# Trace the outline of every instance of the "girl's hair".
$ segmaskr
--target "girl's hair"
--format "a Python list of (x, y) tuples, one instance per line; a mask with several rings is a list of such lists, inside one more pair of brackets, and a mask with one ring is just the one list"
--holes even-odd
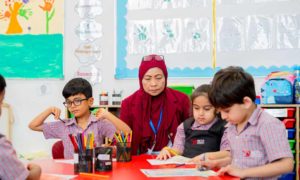
[[(211, 89), (211, 85), (209, 84), (203, 84), (201, 85), (195, 89), (191, 96), (191, 102), (193, 107), (193, 103), (196, 98), (200, 96), (206, 96), (208, 99), (210, 103), (209, 96), (210, 95), (208, 95)], [(221, 118), (220, 114), (216, 112), (218, 111), (215, 108), (215, 115), (219, 117), (220, 118)], [(191, 114), (193, 114), (193, 108), (191, 108)]]
[(209, 84), (204, 84), (196, 88), (193, 92), (191, 96), (191, 101), (193, 105), (194, 100), (199, 96), (206, 96), (208, 99), (208, 94), (211, 89), (211, 85)]

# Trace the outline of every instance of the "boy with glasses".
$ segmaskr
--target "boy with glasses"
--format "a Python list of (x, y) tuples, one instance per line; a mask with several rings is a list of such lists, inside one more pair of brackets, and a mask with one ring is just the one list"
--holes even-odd
[[(35, 179), (39, 179), (41, 174), (41, 168), (37, 165), (30, 163), (27, 165), (27, 169), (21, 161), (17, 159), (16, 153), (12, 146), (11, 142), (8, 141), (5, 137), (5, 136), (0, 133), (0, 179), (3, 180), (13, 179), (18, 180), (29, 179), (33, 180)], [(1, 74), (0, 75), (0, 116), (1, 114), (1, 106), (4, 98), (5, 92), (6, 83), (5, 80)]]
[[(68, 134), (75, 134), (82, 133), (86, 136), (90, 133), (94, 134), (95, 144), (100, 147), (105, 137), (112, 139), (114, 134), (117, 130), (126, 133), (132, 131), (129, 127), (109, 112), (106, 112), (100, 109), (97, 113), (97, 117), (91, 114), (90, 109), (93, 105), (92, 88), (90, 84), (87, 80), (80, 78), (74, 78), (67, 83), (64, 88), (62, 93), (65, 98), (65, 102), (63, 104), (67, 107), (68, 111), (74, 115), (74, 118), (65, 119), (63, 120), (59, 118), (61, 113), (60, 109), (56, 107), (50, 107), (33, 119), (29, 125), (29, 128), (35, 131), (42, 131), (46, 139), (53, 138), (60, 139), (63, 141), (64, 151), (64, 158), (69, 159), (73, 158), (74, 148)], [(44, 122), (47, 118), (47, 117), (52, 114), (60, 121), (45, 123)]]

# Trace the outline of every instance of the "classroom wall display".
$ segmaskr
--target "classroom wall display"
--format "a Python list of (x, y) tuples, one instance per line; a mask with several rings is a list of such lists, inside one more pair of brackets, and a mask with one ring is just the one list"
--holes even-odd
[[(137, 78), (138, 67), (143, 56), (149, 54), (159, 54), (164, 56), (168, 69), (170, 77), (212, 77), (216, 71), (223, 67), (234, 65), (240, 65), (250, 73), (255, 76), (265, 76), (271, 72), (276, 71), (293, 71), (294, 65), (299, 65), (300, 49), (300, 16), (299, 11), (300, 5), (300, 1), (294, 0), (170, 0), (166, 1), (162, 0), (124, 0), (120, 1), (116, 1), (116, 60), (115, 79), (132, 78)], [(217, 44), (216, 55), (216, 67), (213, 66), (212, 59), (212, 22), (212, 14), (214, 7), (217, 13), (216, 20), (216, 40)], [(216, 7), (211, 3), (215, 1)]]
[(89, 1), (83, 1), (81, 0), (75, 7), (76, 12), (77, 12), (81, 19), (82, 18), (94, 18), (99, 15), (101, 15), (103, 11), (102, 6), (102, 5), (101, 1), (97, 0)]
[(80, 67), (78, 69), (74, 74), (75, 77), (80, 77), (85, 79), (89, 81), (93, 85), (102, 82), (102, 72), (99, 66), (99, 62), (102, 58), (102, 48), (98, 45), (97, 40), (102, 37), (102, 25), (96, 21), (96, 17), (102, 14), (103, 10), (102, 5), (102, 0), (79, 0), (75, 6), (75, 10), (81, 19), (81, 20), (77, 28), (76, 26), (75, 32), (81, 41), (74, 53), (80, 63)]
[(2, 0), (0, 3), (0, 71), (6, 78), (63, 78), (63, 45), (64, 23), (64, 0), (47, 0), (43, 1), (25, 0)]
[(101, 37), (102, 35), (102, 25), (94, 20), (95, 19), (84, 19), (86, 20), (82, 20), (76, 30), (76, 34), (79, 36), (80, 40), (85, 41), (94, 41), (96, 39)]
[(85, 64), (92, 64), (96, 62), (98, 60), (102, 59), (102, 52), (100, 48), (96, 43), (92, 42), (85, 42), (81, 44), (80, 44), (78, 48), (76, 49), (75, 50), (75, 55), (78, 59), (80, 63)]
[(102, 73), (100, 68), (98, 68), (97, 64), (93, 63), (94, 64), (86, 65), (81, 65), (78, 69), (74, 75), (75, 77), (79, 77), (83, 78), (87, 80), (92, 84), (90, 85), (94, 85), (101, 82), (102, 80)]

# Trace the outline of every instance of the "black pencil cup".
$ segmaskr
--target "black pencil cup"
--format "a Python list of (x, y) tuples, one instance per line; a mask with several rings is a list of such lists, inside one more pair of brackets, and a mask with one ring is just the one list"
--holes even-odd
[(84, 151), (80, 151), (77, 155), (75, 152), (74, 157), (74, 173), (84, 172), (87, 173), (92, 173), (93, 171), (93, 149), (88, 149)]
[(118, 142), (117, 145), (117, 153), (116, 158), (117, 162), (127, 162), (131, 161), (131, 143), (127, 142)]
[(112, 151), (113, 151), (112, 147), (96, 147), (95, 150), (95, 172), (111, 171), (112, 169)]

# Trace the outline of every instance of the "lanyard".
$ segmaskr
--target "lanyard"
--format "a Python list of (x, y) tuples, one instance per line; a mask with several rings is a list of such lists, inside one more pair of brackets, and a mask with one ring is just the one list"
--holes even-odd
[(156, 129), (153, 123), (151, 118), (149, 123), (152, 130), (154, 134), (154, 141), (152, 147), (149, 149), (148, 147), (148, 154), (152, 154), (156, 144), (156, 136), (158, 132), (159, 128), (161, 124), (163, 111), (161, 107), (160, 114), (160, 115), (157, 127)]
[(152, 121), (152, 120), (151, 118), (149, 123), (152, 130), (155, 136), (157, 135), (159, 128), (161, 124), (163, 111), (161, 107), (159, 119), (158, 124), (156, 129)]

